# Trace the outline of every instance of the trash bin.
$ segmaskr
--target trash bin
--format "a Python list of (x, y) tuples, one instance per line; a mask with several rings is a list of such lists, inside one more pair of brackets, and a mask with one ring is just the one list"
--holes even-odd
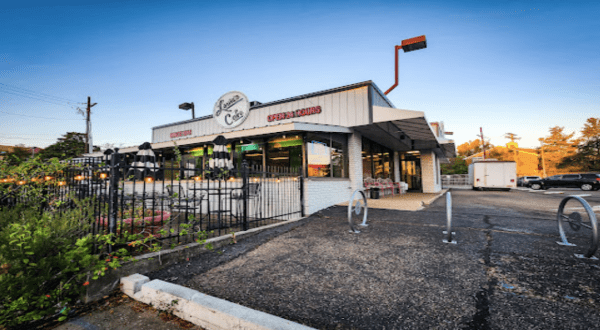
[(380, 188), (379, 188), (374, 187), (370, 189), (370, 198), (373, 199), (379, 199), (380, 197)]

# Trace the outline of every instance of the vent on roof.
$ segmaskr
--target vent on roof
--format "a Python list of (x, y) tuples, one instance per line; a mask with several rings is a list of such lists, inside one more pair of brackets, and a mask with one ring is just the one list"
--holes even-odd
[(252, 101), (251, 100), (250, 105), (251, 108), (262, 104), (261, 102), (257, 101)]

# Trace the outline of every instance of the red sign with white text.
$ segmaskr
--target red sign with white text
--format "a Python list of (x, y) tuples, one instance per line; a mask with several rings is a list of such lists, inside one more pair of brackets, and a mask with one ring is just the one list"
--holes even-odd
[(315, 114), (319, 114), (323, 111), (322, 110), (320, 106), (317, 106), (313, 107), (292, 111), (279, 113), (271, 115), (268, 116), (268, 122), (276, 121), (311, 115)]
[(186, 131), (182, 131), (170, 133), (170, 138), (173, 138), (187, 136), (192, 134), (192, 130), (184, 130)]

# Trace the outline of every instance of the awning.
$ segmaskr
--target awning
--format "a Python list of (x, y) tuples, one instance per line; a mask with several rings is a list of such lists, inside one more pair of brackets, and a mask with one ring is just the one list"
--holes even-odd
[[(399, 151), (422, 150), (431, 149), (439, 153), (440, 158), (445, 158), (454, 157), (454, 146), (452, 140), (438, 139), (425, 117), (424, 112), (420, 111), (396, 109), (377, 106), (373, 106), (373, 124), (356, 127), (353, 128), (364, 136), (394, 150)], [(451, 145), (444, 146), (451, 141)]]

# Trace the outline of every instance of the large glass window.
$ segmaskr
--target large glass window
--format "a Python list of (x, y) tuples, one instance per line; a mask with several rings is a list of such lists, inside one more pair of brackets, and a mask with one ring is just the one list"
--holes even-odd
[(307, 171), (309, 177), (348, 177), (347, 168), (347, 136), (342, 134), (314, 133), (307, 133), (306, 138)]
[(234, 160), (236, 167), (241, 169), (242, 165), (242, 161), (245, 160), (250, 168), (259, 168), (263, 166), (263, 148), (264, 144), (263, 140), (259, 139), (253, 139), (250, 143), (244, 144), (236, 144), (235, 149)]
[(362, 144), (363, 175), (364, 178), (389, 178), (394, 180), (393, 165), (393, 151), (375, 142), (363, 137)]
[(363, 137), (362, 142), (362, 150), (363, 172), (363, 177), (366, 178), (373, 178), (373, 165), (371, 151), (371, 144), (369, 140)]
[(298, 171), (302, 166), (302, 145), (303, 141), (301, 135), (281, 135), (268, 140), (267, 157), (267, 167), (286, 168), (290, 168), (294, 171)]

